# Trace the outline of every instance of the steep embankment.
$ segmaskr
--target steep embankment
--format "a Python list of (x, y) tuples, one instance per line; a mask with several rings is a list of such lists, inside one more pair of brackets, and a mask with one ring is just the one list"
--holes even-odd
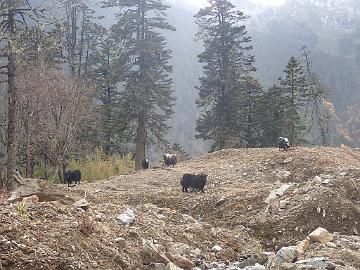
[[(61, 186), (55, 187), (66, 199), (59, 201), (18, 204), (6, 204), (0, 207), (0, 268), (7, 269), (162, 269), (163, 265), (172, 262), (186, 269), (196, 265), (204, 269), (215, 262), (238, 261), (237, 267), (265, 263), (267, 254), (261, 251), (275, 251), (284, 246), (295, 245), (319, 226), (331, 232), (337, 232), (335, 246), (330, 247), (314, 243), (305, 254), (301, 254), (298, 259), (325, 255), (338, 264), (338, 269), (360, 269), (360, 239), (357, 235), (360, 231), (360, 152), (347, 148), (295, 148), (285, 153), (274, 149), (251, 149), (225, 150), (179, 164), (174, 168), (160, 168), (117, 177), (91, 184), (83, 183), (74, 189)], [(179, 181), (183, 173), (195, 173), (204, 172), (209, 175), (205, 194), (191, 192), (187, 194), (181, 192)], [(135, 216), (134, 222), (125, 227), (116, 218), (128, 208), (134, 210)], [(88, 204), (85, 211), (68, 203), (85, 197)], [(221, 269), (221, 263), (216, 263), (216, 269)], [(279, 188), (278, 192), (272, 196), (271, 192)]]

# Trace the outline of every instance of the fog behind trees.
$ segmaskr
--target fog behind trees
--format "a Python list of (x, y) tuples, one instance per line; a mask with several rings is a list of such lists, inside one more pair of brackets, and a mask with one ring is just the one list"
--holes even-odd
[[(344, 126), (339, 128), (348, 129), (352, 134), (354, 141), (350, 142), (339, 136), (333, 139), (334, 144), (345, 143), (358, 146), (359, 141), (356, 131), (358, 127), (352, 120), (354, 116), (351, 109), (359, 106), (360, 90), (360, 81), (358, 75), (360, 71), (360, 52), (359, 43), (360, 39), (359, 20), (360, 7), (358, 1), (346, 1), (340, 5), (335, 1), (322, 1), (292, 0), (279, 7), (266, 7), (255, 4), (250, 1), (233, 1), (241, 11), (243, 6), (245, 14), (251, 14), (247, 23), (249, 36), (253, 38), (254, 53), (256, 60), (255, 65), (257, 69), (256, 75), (267, 89), (277, 82), (290, 56), (297, 56), (301, 54), (300, 50), (304, 45), (310, 50), (314, 69), (330, 92), (330, 100), (334, 103), (337, 115)], [(197, 55), (201, 49), (201, 44), (193, 40), (196, 27), (193, 17), (196, 10), (178, 0), (176, 5), (169, 10), (169, 20), (178, 30), (168, 35), (169, 46), (173, 51), (174, 75), (174, 83), (177, 99), (175, 114), (171, 123), (170, 140), (178, 141), (192, 154), (204, 153), (207, 149), (205, 144), (200, 140), (194, 140), (195, 120), (198, 114), (194, 101), (199, 93), (193, 86), (198, 84), (198, 78), (201, 73), (201, 67), (197, 60)]]

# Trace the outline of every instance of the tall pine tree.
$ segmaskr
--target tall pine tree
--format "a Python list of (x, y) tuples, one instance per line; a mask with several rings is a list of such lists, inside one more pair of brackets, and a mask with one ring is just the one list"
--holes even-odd
[(306, 80), (305, 72), (303, 67), (299, 61), (295, 57), (291, 57), (284, 71), (285, 77), (279, 79), (281, 88), (282, 94), (285, 100), (285, 117), (282, 123), (282, 131), (283, 135), (288, 137), (292, 145), (304, 142), (303, 136), (302, 132), (306, 129), (301, 118), (304, 107), (308, 94), (308, 86)]
[(203, 113), (197, 121), (197, 138), (214, 141), (212, 150), (227, 147), (229, 140), (232, 140), (239, 135), (239, 131), (236, 127), (236, 118), (238, 110), (238, 91), (241, 91), (240, 81), (245, 79), (249, 76), (249, 72), (255, 70), (253, 66), (254, 57), (248, 53), (253, 48), (247, 44), (252, 40), (247, 36), (246, 27), (242, 24), (246, 17), (243, 13), (235, 9), (235, 6), (226, 0), (209, 0), (209, 6), (202, 9), (195, 15), (196, 21), (199, 29), (196, 37), (203, 41), (204, 46), (204, 50), (198, 57), (200, 62), (203, 66), (204, 75), (200, 79), (200, 85), (197, 87), (199, 91), (199, 98), (196, 103)]
[(111, 31), (104, 29), (100, 32), (102, 33), (95, 50), (88, 57), (86, 72), (86, 76), (91, 79), (97, 88), (97, 95), (100, 102), (100, 109), (102, 116), (103, 149), (106, 154), (109, 155), (115, 152), (122, 153), (121, 145), (127, 142), (130, 136), (126, 133), (129, 123), (129, 117), (120, 88), (117, 83), (124, 81), (126, 73), (130, 68), (129, 60), (119, 40), (112, 38)]
[(276, 145), (278, 137), (283, 136), (283, 123), (285, 123), (286, 116), (285, 113), (286, 109), (287, 99), (282, 93), (282, 89), (277, 85), (275, 85), (262, 94), (259, 104), (258, 108), (260, 108), (261, 122), (262, 131), (261, 138), (261, 146), (270, 147)]
[(127, 104), (129, 109), (128, 113), (132, 118), (134, 123), (136, 148), (135, 153), (135, 162), (137, 170), (141, 168), (141, 162), (145, 157), (147, 145), (155, 140), (159, 142), (165, 142), (165, 136), (168, 129), (167, 121), (172, 113), (172, 109), (174, 101), (172, 87), (171, 89), (172, 81), (169, 76), (172, 70), (172, 68), (169, 63), (171, 52), (167, 47), (166, 41), (162, 33), (165, 30), (175, 30), (166, 20), (165, 13), (169, 6), (165, 5), (162, 0), (112, 0), (104, 2), (105, 7), (112, 7), (117, 6), (122, 7), (118, 15), (117, 30), (118, 35), (124, 40), (124, 47), (127, 51), (128, 57), (132, 60), (132, 64), (126, 76), (124, 93), (123, 94), (125, 104)]
[(318, 75), (313, 71), (312, 60), (310, 55), (310, 51), (305, 47), (301, 48), (302, 55), (306, 70), (306, 78), (309, 89), (306, 100), (305, 118), (309, 119), (308, 122), (308, 132), (314, 143), (320, 143), (325, 146), (328, 144), (329, 128), (331, 118), (325, 106), (325, 101), (328, 97), (328, 90), (326, 86), (322, 83)]
[(240, 146), (245, 147), (259, 147), (261, 144), (261, 139), (262, 131), (261, 120), (262, 116), (261, 99), (263, 93), (263, 89), (259, 81), (249, 76), (239, 80), (239, 85), (236, 85), (235, 94), (236, 92), (234, 103), (236, 107), (233, 111), (236, 112), (234, 121), (236, 129), (236, 134), (242, 139)]

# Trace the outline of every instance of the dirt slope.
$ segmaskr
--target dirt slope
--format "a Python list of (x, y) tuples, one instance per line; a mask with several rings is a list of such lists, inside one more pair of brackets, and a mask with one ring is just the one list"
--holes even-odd
[[(295, 148), (285, 153), (274, 149), (252, 149), (224, 150), (182, 163), (173, 168), (159, 168), (116, 177), (92, 184), (83, 183), (79, 186), (71, 188), (61, 185), (57, 187), (59, 193), (76, 202), (85, 197), (90, 206), (86, 212), (62, 201), (50, 201), (24, 205), (20, 204), (4, 204), (0, 209), (0, 269), (154, 269), (154, 263), (174, 263), (186, 269), (196, 265), (206, 268), (213, 261), (240, 261), (252, 254), (258, 254), (262, 251), (277, 251), (280, 247), (296, 244), (318, 227), (352, 237), (352, 246), (337, 251), (315, 246), (310, 255), (328, 255), (346, 266), (360, 269), (360, 241), (356, 234), (360, 233), (360, 151), (344, 148)], [(204, 194), (192, 192), (182, 194), (179, 182), (183, 173), (208, 173), (208, 181)], [(135, 211), (135, 221), (128, 226), (124, 226), (116, 218), (128, 208)], [(285, 193), (265, 202), (271, 191), (291, 182)], [(215, 252), (212, 248), (217, 244), (223, 249)]]

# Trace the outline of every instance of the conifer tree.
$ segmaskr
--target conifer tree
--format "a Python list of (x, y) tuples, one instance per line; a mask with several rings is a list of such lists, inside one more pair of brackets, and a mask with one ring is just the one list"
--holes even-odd
[(307, 84), (303, 66), (300, 63), (295, 57), (291, 57), (284, 71), (285, 77), (280, 79), (280, 85), (285, 104), (284, 103), (285, 109), (285, 116), (282, 122), (282, 131), (283, 135), (288, 137), (291, 145), (304, 142), (304, 139), (302, 138), (303, 132), (306, 128), (303, 123), (301, 117), (308, 94), (308, 86)]
[(283, 136), (283, 124), (285, 121), (286, 116), (285, 113), (286, 98), (282, 94), (282, 89), (277, 85), (273, 85), (270, 89), (262, 94), (258, 107), (261, 111), (259, 114), (261, 115), (260, 119), (262, 130), (261, 139), (261, 146), (270, 147), (276, 145), (278, 137)]
[(263, 93), (263, 89), (259, 81), (249, 76), (240, 81), (240, 85), (238, 86), (236, 98), (234, 103), (237, 108), (236, 113), (237, 132), (242, 139), (242, 146), (251, 147), (259, 147), (261, 144), (261, 137), (263, 129), (261, 120), (262, 116), (261, 98)]
[(248, 53), (252, 48), (248, 43), (252, 40), (247, 35), (246, 29), (242, 22), (247, 18), (243, 13), (235, 9), (235, 6), (226, 0), (209, 0), (209, 6), (201, 9), (195, 16), (199, 29), (197, 34), (197, 38), (202, 40), (204, 45), (204, 50), (198, 57), (200, 62), (203, 66), (204, 75), (200, 79), (200, 84), (197, 88), (199, 91), (199, 98), (197, 101), (197, 105), (203, 113), (197, 121), (197, 138), (214, 141), (212, 150), (226, 147), (228, 141), (239, 135), (239, 131), (236, 124), (236, 118), (238, 109), (237, 98), (240, 88), (240, 81), (249, 76), (249, 72), (255, 70), (253, 66), (254, 57)]
[(174, 99), (172, 95), (173, 91), (171, 87), (172, 81), (169, 76), (172, 70), (169, 62), (171, 55), (171, 51), (167, 48), (166, 41), (162, 33), (165, 30), (176, 30), (166, 21), (165, 12), (170, 6), (165, 5), (162, 0), (109, 0), (104, 3), (104, 7), (112, 7), (117, 6), (121, 7), (116, 27), (113, 28), (114, 34), (118, 34), (124, 41), (123, 47), (127, 49), (127, 55), (132, 61), (132, 65), (126, 75), (123, 98), (129, 109), (128, 113), (133, 121), (136, 147), (135, 152), (135, 159), (136, 169), (140, 169), (142, 161), (145, 157), (146, 146), (151, 142), (165, 142), (165, 136), (168, 129), (167, 121), (172, 113)]
[(121, 152), (119, 145), (126, 143), (129, 136), (126, 133), (129, 122), (129, 116), (126, 111), (126, 107), (121, 94), (121, 89), (117, 84), (117, 83), (125, 80), (125, 75), (129, 68), (129, 61), (122, 51), (122, 45), (117, 44), (118, 39), (113, 40), (107, 29), (102, 29), (101, 40), (98, 41), (97, 48), (88, 58), (86, 72), (86, 76), (92, 80), (97, 87), (98, 98), (100, 102), (100, 109), (102, 116), (103, 149), (105, 153), (109, 155), (115, 152)]
[(301, 48), (303, 60), (305, 65), (306, 72), (305, 72), (309, 91), (306, 99), (306, 103), (305, 118), (308, 118), (309, 126), (308, 131), (316, 144), (318, 140), (317, 137), (320, 137), (320, 143), (327, 146), (328, 142), (329, 126), (331, 118), (328, 111), (324, 105), (325, 101), (328, 96), (328, 90), (321, 81), (319, 77), (313, 70), (312, 64), (312, 60), (310, 55), (310, 51), (305, 47)]

